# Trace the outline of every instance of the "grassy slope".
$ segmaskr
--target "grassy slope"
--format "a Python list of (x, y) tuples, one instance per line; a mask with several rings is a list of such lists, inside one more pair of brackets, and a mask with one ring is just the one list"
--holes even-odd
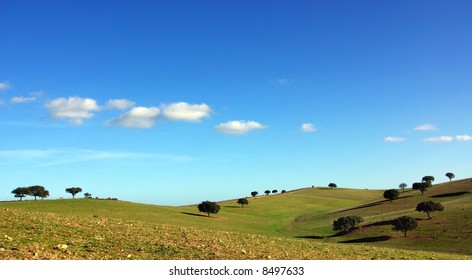
[[(266, 259), (270, 258), (285, 259), (378, 259), (401, 258), (424, 259), (430, 257), (452, 259), (469, 258), (472, 250), (469, 244), (472, 226), (470, 222), (472, 193), (433, 198), (444, 204), (446, 211), (433, 214), (433, 220), (419, 220), (419, 229), (406, 238), (399, 238), (401, 234), (391, 231), (391, 226), (366, 226), (345, 236), (326, 238), (321, 241), (292, 237), (299, 236), (318, 238), (332, 235), (331, 225), (333, 220), (341, 216), (358, 215), (364, 216), (367, 224), (388, 220), (406, 214), (422, 219), (426, 214), (413, 212), (417, 203), (434, 195), (451, 194), (472, 191), (472, 186), (469, 179), (446, 184), (436, 185), (422, 196), (419, 192), (405, 192), (400, 199), (391, 203), (379, 199), (382, 195), (382, 191), (313, 188), (267, 197), (251, 198), (248, 207), (240, 208), (233, 200), (221, 203), (222, 208), (219, 214), (209, 219), (197, 212), (196, 206), (168, 207), (139, 204), (119, 201), (77, 200), (36, 201), (1, 203), (2, 213), (0, 238), (0, 259), (25, 258), (119, 259), (124, 258), (153, 259)], [(386, 241), (364, 244), (335, 244), (340, 241), (372, 240), (379, 236), (395, 237)], [(53, 249), (58, 244), (68, 244), (68, 250)], [(460, 253), (456, 255), (427, 252), (429, 251)], [(406, 248), (414, 251), (403, 251), (385, 247)]]

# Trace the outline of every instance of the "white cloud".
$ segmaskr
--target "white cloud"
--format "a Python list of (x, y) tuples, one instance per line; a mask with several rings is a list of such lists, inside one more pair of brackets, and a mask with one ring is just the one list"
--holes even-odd
[(185, 102), (178, 102), (163, 106), (163, 115), (166, 119), (173, 120), (183, 121), (198, 122), (205, 117), (209, 117), (211, 110), (209, 106), (205, 104), (194, 104), (192, 105)]
[(398, 142), (403, 142), (407, 140), (406, 138), (398, 137), (389, 137), (391, 136), (384, 138), (384, 141), (387, 142), (393, 142), (391, 143)]
[(438, 129), (433, 125), (429, 124), (424, 124), (419, 126), (418, 126), (413, 130), (424, 131), (433, 131)]
[(73, 124), (79, 125), (83, 123), (84, 119), (88, 119), (94, 116), (93, 112), (101, 110), (97, 103), (94, 99), (87, 98), (73, 97), (65, 98), (61, 97), (53, 100), (45, 105), (46, 108), (49, 109), (52, 118), (57, 119), (65, 119), (69, 120)]
[(122, 110), (130, 108), (134, 106), (135, 104), (135, 102), (125, 99), (109, 99), (107, 103), (107, 108), (110, 109), (118, 109)]
[(104, 124), (109, 125), (116, 125), (129, 128), (150, 128), (154, 125), (155, 121), (160, 114), (160, 110), (155, 107), (134, 107), (129, 111), (117, 118), (109, 121)]
[(458, 135), (454, 138), (458, 141), (470, 141), (472, 140), (472, 136), (468, 135)]
[(36, 97), (32, 96), (34, 97), (12, 97), (10, 101), (13, 103), (21, 103), (34, 102), (36, 99)]
[(218, 132), (226, 134), (244, 134), (257, 129), (263, 129), (268, 127), (266, 126), (254, 121), (228, 121), (230, 122), (223, 123), (216, 126), (215, 128)]
[(311, 123), (306, 123), (302, 124), (302, 125), (300, 129), (300, 131), (307, 133), (315, 132), (318, 129)]
[(0, 82), (0, 91), (2, 90), (6, 90), (10, 88), (10, 84), (7, 82)]
[(451, 142), (455, 139), (453, 137), (449, 136), (442, 136), (438, 137), (428, 138), (424, 139), (425, 142), (436, 143), (442, 143)]

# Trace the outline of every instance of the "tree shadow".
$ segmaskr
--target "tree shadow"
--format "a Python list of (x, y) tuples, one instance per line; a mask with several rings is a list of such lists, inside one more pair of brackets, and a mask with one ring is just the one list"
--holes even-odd
[(438, 198), (451, 197), (464, 195), (470, 193), (469, 191), (460, 191), (462, 192), (458, 192), (442, 194), (430, 196), (430, 197), (434, 198)]
[(392, 225), (393, 224), (393, 220), (386, 220), (384, 221), (380, 221), (365, 225), (362, 225), (363, 228), (373, 227), (375, 226), (379, 226)]
[(368, 237), (355, 239), (343, 241), (337, 242), (340, 243), (366, 243), (379, 242), (386, 241), (392, 238), (391, 236), (375, 236), (373, 237)]
[(322, 236), (293, 236), (296, 238), (311, 239), (322, 239), (326, 237)]
[(376, 206), (381, 204), (383, 202), (372, 202), (374, 203), (369, 203), (367, 204), (354, 207), (342, 210), (335, 212), (334, 211), (335, 215), (337, 213), (349, 212), (348, 211), (360, 209), (365, 208)]
[(206, 215), (201, 214), (186, 212), (182, 212), (180, 213), (193, 216), (206, 217), (208, 216)]

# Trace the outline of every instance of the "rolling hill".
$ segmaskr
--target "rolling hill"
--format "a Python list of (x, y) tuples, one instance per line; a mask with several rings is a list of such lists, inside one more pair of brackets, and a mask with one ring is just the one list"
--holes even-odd
[[(471, 178), (435, 185), (423, 194), (417, 191), (407, 190), (401, 193), (399, 199), (390, 202), (383, 199), (382, 190), (307, 188), (281, 194), (249, 198), (249, 205), (241, 207), (233, 200), (220, 202), (221, 208), (219, 213), (209, 218), (198, 212), (196, 205), (173, 207), (140, 204), (122, 201), (87, 199), (75, 199), (11, 202), (0, 202), (0, 259), (432, 259), (471, 259), (472, 247), (469, 242), (472, 238), (472, 183)], [(348, 215), (358, 215), (364, 217), (364, 221), (359, 228), (345, 235), (336, 234), (332, 229), (333, 220)], [(417, 219), (419, 227), (405, 238), (402, 233), (392, 231), (390, 221), (402, 215), (408, 215)], [(432, 199), (444, 205), (445, 211), (432, 213), (432, 219), (428, 220), (426, 214), (414, 211), (419, 202)]]

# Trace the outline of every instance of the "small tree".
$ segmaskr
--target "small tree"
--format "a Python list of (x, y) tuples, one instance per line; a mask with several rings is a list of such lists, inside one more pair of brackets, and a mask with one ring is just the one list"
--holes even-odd
[(428, 176), (424, 176), (422, 179), (422, 182), (432, 183), (435, 179), (433, 176), (429, 175)]
[(444, 175), (449, 178), (449, 179), (451, 182), (454, 177), (455, 179), (455, 175), (453, 173), (449, 172)]
[(273, 194), (277, 194), (279, 192), (275, 189), (273, 190), (272, 191)]
[(220, 207), (216, 202), (204, 201), (198, 205), (198, 208), (200, 212), (204, 212), (207, 213), (208, 217), (210, 217), (210, 213), (216, 214), (219, 212), (220, 208)]
[(84, 197), (86, 198), (90, 198), (93, 196), (91, 194), (87, 192), (87, 193), (84, 194)]
[(270, 194), (270, 190), (265, 190), (265, 193), (264, 191), (265, 195), (269, 195)]
[(334, 183), (330, 183), (328, 186), (330, 189), (337, 188), (337, 185)]
[(22, 201), (22, 198), (26, 197), (26, 195), (31, 195), (31, 190), (27, 187), (19, 187), (15, 189), (10, 193), (15, 194), (15, 197), (20, 198), (20, 201)]
[(416, 211), (420, 212), (424, 212), (427, 213), (428, 219), (431, 219), (430, 213), (432, 212), (439, 211), (443, 211), (444, 209), (444, 208), (440, 203), (434, 202), (430, 200), (431, 201), (425, 201), (418, 204), (416, 208)]
[(383, 197), (387, 199), (391, 202), (393, 200), (397, 199), (399, 196), (399, 191), (395, 189), (388, 189), (390, 190), (386, 190), (383, 194)]
[(345, 233), (350, 231), (360, 223), (363, 222), (363, 218), (359, 216), (346, 216), (348, 217), (343, 217), (336, 219), (338, 220), (333, 221), (333, 230), (338, 231), (340, 231)]
[(75, 195), (78, 193), (82, 192), (82, 189), (79, 187), (74, 187), (70, 188), (66, 188), (65, 191), (71, 194), (72, 194), (73, 198), (75, 198)]
[(248, 205), (249, 203), (249, 201), (245, 198), (242, 198), (238, 199), (237, 203), (242, 205), (241, 206), (242, 208), (244, 205)]
[(287, 192), (285, 191), (287, 190), (282, 190), (281, 192), (282, 194)]
[(37, 185), (28, 187), (30, 190), (30, 195), (34, 196), (35, 200), (37, 200), (37, 197), (44, 193), (46, 191), (44, 187), (42, 186)]
[(396, 231), (401, 231), (403, 232), (405, 237), (407, 236), (407, 231), (410, 231), (417, 228), (417, 222), (411, 217), (407, 216), (403, 216), (393, 220), (392, 225), (393, 223), (393, 227), (392, 229)]
[(412, 188), (413, 190), (417, 190), (421, 191), (421, 192), (423, 196), (424, 191), (431, 187), (431, 183), (429, 182), (415, 182), (417, 183), (413, 183)]
[(404, 191), (404, 190), (407, 186), (407, 184), (405, 183), (401, 183), (399, 186), (400, 190), (401, 188), (403, 193)]
[(251, 191), (251, 196), (254, 197), (258, 195), (258, 192), (257, 191), (253, 191), (252, 193)]

